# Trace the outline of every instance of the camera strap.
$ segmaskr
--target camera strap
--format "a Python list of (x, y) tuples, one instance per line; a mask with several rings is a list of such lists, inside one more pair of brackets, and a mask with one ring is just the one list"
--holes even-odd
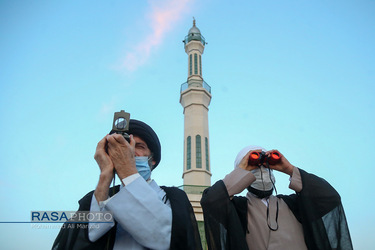
[(270, 226), (269, 213), (269, 199), (267, 199), (267, 224), (270, 230), (273, 231), (277, 231), (279, 226), (278, 225), (278, 221), (279, 205), (278, 200), (276, 200), (276, 219), (275, 217), (276, 224), (276, 228), (272, 228), (271, 224)]
[[(269, 198), (265, 201), (267, 201), (267, 224), (270, 230), (273, 231), (277, 231), (279, 226), (278, 224), (278, 220), (279, 206), (278, 200), (276, 197), (276, 214), (275, 218), (276, 224), (276, 228), (272, 228), (271, 224), (270, 226), (269, 213)], [(267, 168), (269, 172), (269, 176), (271, 177), (271, 170), (269, 167), (269, 163), (267, 159), (266, 164), (266, 168)], [(274, 181), (270, 178), (272, 184), (275, 191), (276, 196), (277, 198), (277, 190)], [(262, 175), (262, 179), (263, 181), (263, 177)]]
[(115, 193), (115, 187), (114, 189), (115, 186), (116, 172), (117, 171), (113, 170), (113, 175), (112, 188), (113, 186), (112, 191), (112, 197)]

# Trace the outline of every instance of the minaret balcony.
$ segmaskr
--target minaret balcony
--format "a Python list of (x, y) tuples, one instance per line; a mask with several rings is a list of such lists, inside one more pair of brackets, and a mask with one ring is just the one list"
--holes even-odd
[(201, 34), (197, 33), (194, 33), (187, 35), (183, 41), (185, 45), (191, 41), (194, 40), (199, 41), (204, 45), (206, 44), (205, 39)]
[(211, 88), (209, 84), (208, 84), (204, 81), (189, 80), (189, 81), (182, 84), (180, 89), (180, 93), (181, 93), (190, 87), (200, 87), (206, 89), (211, 95)]

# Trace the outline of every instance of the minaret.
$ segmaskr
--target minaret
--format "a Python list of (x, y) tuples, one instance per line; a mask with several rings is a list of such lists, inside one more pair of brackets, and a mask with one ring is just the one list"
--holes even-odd
[(211, 185), (211, 172), (209, 148), (208, 109), (211, 98), (211, 87), (203, 80), (202, 73), (202, 56), (206, 43), (204, 38), (193, 20), (193, 27), (189, 30), (188, 34), (183, 41), (186, 52), (188, 56), (188, 76), (187, 81), (181, 85), (180, 102), (184, 109), (184, 159), (183, 170), (184, 190), (187, 194), (192, 205), (198, 222), (203, 220), (202, 210), (200, 204), (201, 195), (204, 189)]

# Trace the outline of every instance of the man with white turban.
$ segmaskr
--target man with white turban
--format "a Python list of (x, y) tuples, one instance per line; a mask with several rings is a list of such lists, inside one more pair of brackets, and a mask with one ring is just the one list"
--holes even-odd
[[(340, 196), (332, 186), (323, 179), (293, 166), (278, 150), (267, 151), (263, 148), (258, 146), (248, 146), (241, 150), (235, 159), (234, 170), (224, 178), (205, 190), (202, 196), (201, 203), (204, 212), (205, 232), (209, 249), (292, 249), (298, 250), (309, 249), (352, 249), (352, 244)], [(275, 178), (273, 174), (273, 170), (290, 175), (290, 187), (296, 193), (291, 195), (272, 195), (275, 188)], [(248, 159), (255, 151), (264, 157), (264, 161), (255, 165)], [(272, 152), (280, 156), (279, 161), (271, 164), (268, 160)], [(248, 190), (246, 197), (235, 196), (246, 189)]]

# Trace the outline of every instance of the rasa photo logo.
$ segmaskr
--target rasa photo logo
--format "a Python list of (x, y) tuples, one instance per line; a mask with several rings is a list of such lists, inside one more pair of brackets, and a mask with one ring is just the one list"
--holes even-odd
[(66, 223), (64, 222), (72, 223), (113, 223), (113, 217), (111, 212), (101, 212), (79, 211), (31, 211), (31, 223)]

